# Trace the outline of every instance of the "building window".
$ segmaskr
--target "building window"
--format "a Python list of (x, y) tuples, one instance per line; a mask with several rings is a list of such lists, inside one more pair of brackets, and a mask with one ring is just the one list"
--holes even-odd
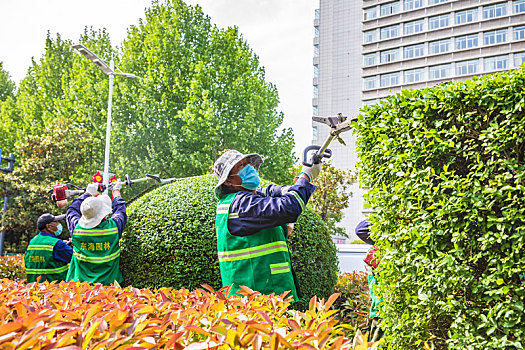
[(434, 42), (429, 42), (429, 53), (430, 55), (434, 54), (438, 54), (447, 52), (451, 49), (450, 48), (451, 39), (442, 39), (444, 40), (432, 41)]
[[(313, 127), (312, 141), (314, 142), (318, 140), (318, 126), (313, 126), (312, 129)], [(314, 116), (317, 116), (317, 114), (314, 114)], [(315, 106), (314, 108), (316, 108)]]
[(508, 55), (501, 55), (503, 56), (498, 56), (486, 58), (484, 60), (484, 68), (485, 72), (489, 72), (490, 71), (507, 69), (508, 63)]
[(398, 24), (399, 25), (394, 25), (382, 28), (381, 27), (380, 34), (380, 39), (382, 40), (397, 37), (399, 36), (400, 29), (400, 25)]
[(314, 76), (316, 79), (319, 75), (319, 65), (314, 65)]
[(486, 19), (498, 17), (506, 15), (506, 3), (499, 3), (501, 4), (497, 4), (483, 7), (483, 18)]
[(380, 8), (380, 12), (381, 16), (387, 16), (391, 14), (394, 14), (399, 12), (399, 1), (395, 1), (397, 2), (393, 2), (381, 5)]
[(319, 86), (315, 85), (313, 87), (313, 94), (314, 98), (318, 98), (318, 87)]
[(404, 11), (411, 10), (423, 7), (423, 0), (404, 0)]
[(414, 83), (419, 82), (424, 80), (424, 75), (425, 69), (423, 68), (417, 68), (419, 69), (415, 69), (404, 71), (404, 84)]
[(458, 25), (472, 22), (477, 21), (478, 8), (475, 9), (473, 9), (456, 12), (456, 24)]
[(373, 99), (371, 100), (367, 100), (363, 101), (364, 105), (368, 106), (372, 106), (376, 104), (381, 100), (379, 99)]
[(525, 61), (525, 52), (521, 52), (519, 53), (515, 53), (514, 56), (514, 66), (517, 67), (521, 66)]
[(319, 19), (320, 10), (319, 9), (315, 9), (314, 14), (315, 12), (315, 19)]
[(364, 79), (364, 89), (366, 90), (375, 89), (376, 87), (376, 80), (377, 80), (376, 76), (372, 76), (374, 77), (368, 77)]
[(461, 36), (455, 38), (455, 49), (458, 50), (466, 49), (476, 47), (478, 46), (478, 34), (473, 34), (471, 35)]
[(319, 45), (314, 45), (314, 57), (318, 57), (319, 55)]
[(400, 50), (398, 47), (397, 49), (393, 49), (384, 51), (381, 51), (380, 56), (380, 62), (383, 63), (387, 63), (399, 60), (400, 58)]
[(315, 28), (315, 36), (316, 38), (319, 37), (319, 27), (315, 26), (317, 27), (313, 27)]
[(403, 54), (404, 59), (414, 58), (418, 57), (422, 57), (424, 54), (424, 44), (416, 44), (418, 45), (413, 45), (404, 47), (404, 56)]
[(429, 17), (429, 30), (442, 28), (447, 27), (449, 26), (449, 22), (450, 14), (445, 14), (441, 15), (432, 17)]
[(477, 73), (478, 71), (479, 59), (474, 59), (476, 60), (471, 60), (459, 62), (456, 63), (456, 75), (468, 75)]
[(404, 23), (404, 34), (407, 35), (422, 32), (423, 30), (424, 23), (424, 19), (419, 20), (410, 22)]
[(374, 19), (378, 16), (377, 15), (376, 7), (375, 6), (370, 8), (364, 9), (364, 21)]
[(312, 112), (314, 116), (318, 116), (318, 106), (313, 106), (313, 108)]
[(429, 78), (430, 80), (446, 78), (450, 76), (451, 68), (451, 64), (444, 64), (442, 65), (438, 65), (429, 67)]
[(373, 30), (365, 31), (364, 34), (364, 43), (368, 43), (376, 41), (376, 31), (375, 29)]
[(515, 27), (513, 31), (514, 31), (514, 40), (524, 40), (525, 38), (525, 26), (521, 26), (519, 27)]
[(450, 0), (428, 0), (428, 5), (432, 5), (441, 3), (449, 1)]
[(483, 33), (484, 37), (484, 45), (488, 45), (506, 42), (506, 39), (507, 29), (500, 29), (502, 30), (498, 30), (486, 32)]
[(400, 84), (399, 83), (400, 72), (395, 72), (394, 73), (382, 74), (380, 77), (380, 86), (382, 87), (386, 87), (396, 85)]
[(525, 12), (525, 0), (518, 0), (513, 2), (514, 13), (520, 13)]
[(375, 53), (370, 53), (372, 54), (368, 54), (364, 55), (364, 65), (365, 67), (375, 65), (376, 63), (376, 58), (377, 54)]

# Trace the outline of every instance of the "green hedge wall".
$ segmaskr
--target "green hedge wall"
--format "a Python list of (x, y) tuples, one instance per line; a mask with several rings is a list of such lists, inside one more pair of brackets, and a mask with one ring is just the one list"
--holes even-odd
[(371, 217), (373, 236), (382, 250), (379, 271), (380, 294), (383, 298), (382, 313), (391, 349), (420, 348), (422, 342), (433, 342), (439, 348), (462, 349), (523, 349), (525, 342), (525, 316), (524, 309), (525, 287), (525, 146), (525, 72), (520, 70), (474, 79), (462, 83), (446, 84), (420, 90), (405, 90), (371, 107), (364, 107), (357, 128), (361, 180), (369, 189), (367, 199), (375, 210)]
[[(215, 225), (215, 216), (217, 201), (212, 193), (216, 182), (215, 176), (209, 176), (184, 180), (165, 185), (146, 194), (133, 202), (128, 208), (128, 223), (121, 244), (121, 267), (125, 282), (139, 288), (153, 287), (200, 288), (202, 284), (207, 284), (216, 289), (221, 287), (220, 273), (217, 255)], [(296, 224), (290, 239), (293, 264), (301, 284), (301, 288), (306, 297), (306, 301), (294, 306), (301, 308), (307, 307), (309, 299), (314, 295), (327, 299), (333, 292), (337, 279), (337, 265), (336, 248), (323, 221), (311, 208), (307, 207)]]

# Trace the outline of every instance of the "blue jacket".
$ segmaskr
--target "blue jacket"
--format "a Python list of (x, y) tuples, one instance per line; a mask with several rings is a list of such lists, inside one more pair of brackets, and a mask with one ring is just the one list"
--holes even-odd
[(275, 227), (295, 222), (303, 210), (309, 199), (316, 187), (304, 178), (298, 178), (295, 184), (289, 188), (287, 194), (281, 195), (281, 188), (284, 186), (271, 185), (261, 190), (257, 190), (255, 194), (250, 192), (244, 191), (238, 192), (230, 206), (230, 211), (239, 214), (237, 218), (230, 218), (227, 223), (229, 232), (233, 235), (240, 236), (248, 236), (254, 234), (263, 229)]
[[(55, 244), (53, 248), (53, 258), (56, 260), (61, 261), (67, 263), (69, 263), (71, 260), (73, 252), (73, 248), (63, 241), (59, 239)], [(46, 236), (55, 237), (55, 235), (49, 233), (43, 232), (39, 232), (40, 235)]]

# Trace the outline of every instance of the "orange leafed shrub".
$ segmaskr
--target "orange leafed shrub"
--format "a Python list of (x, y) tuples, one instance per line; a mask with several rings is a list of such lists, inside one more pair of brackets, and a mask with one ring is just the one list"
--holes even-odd
[(13, 280), (20, 280), (26, 278), (24, 260), (24, 255), (18, 254), (19, 255), (4, 256), (0, 256), (0, 278), (7, 278)]
[(307, 311), (303, 312), (288, 309), (290, 299), (285, 296), (265, 296), (247, 289), (244, 297), (225, 297), (227, 290), (214, 291), (210, 288), (194, 290), (163, 288), (154, 291), (130, 287), (122, 288), (117, 285), (106, 287), (77, 282), (45, 283), (35, 283), (27, 284), (2, 278), (0, 282), (0, 345), (2, 349), (49, 349), (66, 347), (70, 349), (214, 349), (259, 349), (263, 348), (278, 349), (351, 349), (356, 345), (344, 335), (343, 329), (351, 326), (338, 323), (334, 316), (337, 311), (329, 309), (339, 294), (332, 295), (326, 302), (312, 298)]

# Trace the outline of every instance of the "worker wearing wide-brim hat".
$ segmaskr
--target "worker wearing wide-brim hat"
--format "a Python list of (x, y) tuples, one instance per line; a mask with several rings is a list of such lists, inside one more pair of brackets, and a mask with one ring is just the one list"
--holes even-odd
[(64, 219), (65, 215), (60, 215), (56, 216), (49, 213), (45, 213), (40, 216), (37, 221), (37, 227), (38, 233), (30, 242), (26, 251), (24, 258), (27, 282), (35, 282), (40, 276), (40, 282), (62, 281), (66, 279), (70, 260), (72, 259), (73, 250), (67, 243), (58, 238), (62, 234), (63, 228), (60, 222)]
[(236, 295), (242, 285), (265, 294), (290, 292), (296, 302), (302, 297), (293, 268), (287, 242), (289, 233), (287, 224), (295, 222), (303, 210), (316, 187), (310, 183), (320, 173), (321, 163), (310, 167), (303, 167), (301, 174), (293, 186), (284, 186), (270, 185), (264, 189), (258, 190), (260, 182), (258, 171), (263, 162), (262, 157), (257, 153), (243, 154), (235, 150), (229, 150), (215, 161), (214, 170), (218, 182), (215, 188), (215, 195), (219, 199), (216, 216), (217, 244), (220, 269), (223, 286), (232, 286), (231, 293)]
[(86, 193), (74, 200), (68, 208), (66, 216), (68, 227), (71, 232), (74, 252), (67, 278), (68, 281), (86, 281), (92, 283), (100, 283), (104, 285), (109, 285), (115, 282), (122, 283), (122, 274), (120, 268), (120, 239), (127, 221), (125, 202), (120, 195), (121, 182), (117, 181), (112, 188), (112, 201), (107, 194), (98, 194), (99, 184), (94, 183), (87, 186)]

